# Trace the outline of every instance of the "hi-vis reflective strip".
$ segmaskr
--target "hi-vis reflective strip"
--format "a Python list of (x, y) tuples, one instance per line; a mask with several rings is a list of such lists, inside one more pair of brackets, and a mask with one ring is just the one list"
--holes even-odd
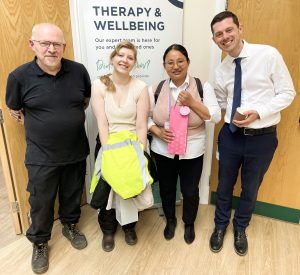
[(129, 145), (132, 143), (131, 140), (128, 139), (121, 142), (112, 144), (109, 144), (103, 145), (103, 151), (112, 150), (112, 149), (116, 149), (128, 146)]
[(101, 147), (98, 153), (98, 154), (95, 164), (96, 171), (96, 175), (100, 178), (101, 174), (101, 170), (102, 156), (102, 151), (103, 151), (102, 147)]
[(90, 194), (92, 194), (94, 192), (99, 180), (101, 176), (101, 171), (100, 166), (101, 168), (102, 152), (102, 148), (100, 148), (100, 149), (97, 156), (94, 169), (93, 175), (91, 180), (90, 189)]
[[(117, 149), (125, 147), (132, 145), (134, 148), (136, 152), (138, 158), (140, 170), (140, 173), (142, 177), (143, 181), (144, 188), (146, 188), (147, 184), (148, 183), (150, 179), (148, 175), (147, 174), (147, 169), (142, 169), (142, 167), (147, 167), (146, 159), (141, 148), (141, 143), (137, 141), (132, 141), (129, 139), (128, 139), (121, 142), (113, 144), (107, 144), (102, 147), (103, 152), (110, 150)], [(99, 158), (99, 167), (101, 167), (101, 155)], [(100, 150), (99, 155), (101, 152)]]
[(138, 158), (140, 166), (140, 172), (142, 176), (144, 185), (144, 188), (146, 188), (147, 184), (148, 183), (150, 179), (147, 173), (147, 169), (142, 169), (142, 167), (146, 167), (147, 168), (146, 158), (143, 153), (143, 152), (140, 147), (140, 143), (135, 141), (133, 141), (132, 144), (135, 149), (137, 153)]

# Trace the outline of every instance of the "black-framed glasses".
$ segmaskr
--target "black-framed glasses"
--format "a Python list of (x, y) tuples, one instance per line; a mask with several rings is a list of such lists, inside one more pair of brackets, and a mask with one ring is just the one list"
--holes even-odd
[(178, 67), (182, 67), (185, 63), (186, 61), (185, 59), (181, 59), (179, 60), (173, 61), (171, 60), (167, 62), (165, 62), (165, 65), (170, 68), (174, 67), (175, 65), (175, 63)]
[(30, 40), (38, 43), (39, 43), (40, 46), (45, 48), (49, 48), (51, 44), (52, 44), (55, 49), (62, 49), (65, 45), (65, 43), (55, 42), (46, 41)]

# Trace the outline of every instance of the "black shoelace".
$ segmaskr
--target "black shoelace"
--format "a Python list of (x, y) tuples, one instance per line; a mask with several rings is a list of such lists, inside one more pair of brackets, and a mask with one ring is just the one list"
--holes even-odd
[(48, 249), (47, 244), (43, 243), (42, 244), (38, 244), (36, 247), (34, 259), (36, 260), (41, 257), (46, 257), (47, 255), (47, 253)]
[(68, 225), (68, 228), (70, 231), (72, 238), (75, 238), (76, 236), (80, 236), (82, 235), (78, 229), (77, 229), (75, 224), (72, 224)]
[(239, 242), (245, 239), (246, 239), (247, 236), (245, 232), (241, 231), (243, 232), (239, 232), (239, 230), (236, 234), (236, 236), (235, 236), (237, 240), (237, 242)]

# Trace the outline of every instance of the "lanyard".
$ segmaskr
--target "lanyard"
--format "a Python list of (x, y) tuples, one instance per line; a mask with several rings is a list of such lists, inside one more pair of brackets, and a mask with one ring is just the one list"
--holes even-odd
[[(169, 86), (169, 94), (168, 107), (169, 115), (172, 107), (172, 97), (171, 99), (172, 95), (172, 90)], [(186, 91), (187, 91), (189, 87), (189, 85), (190, 84), (186, 83), (187, 84), (185, 89), (183, 90)], [(177, 104), (178, 99), (176, 99), (175, 102), (174, 106), (178, 105)], [(180, 91), (178, 94), (179, 96)], [(170, 79), (169, 82), (171, 81)]]
[[(187, 116), (190, 112), (190, 108), (187, 106), (181, 106), (180, 109), (180, 113), (185, 116), (186, 114)], [(169, 117), (170, 119), (170, 114), (172, 106), (171, 100), (172, 101), (171, 97), (172, 95), (171, 96), (172, 91), (170, 87), (169, 88), (169, 92), (168, 109)], [(188, 92), (189, 85), (188, 84), (184, 90), (186, 92)], [(174, 105), (174, 108), (177, 104), (178, 99), (176, 99), (176, 101)]]

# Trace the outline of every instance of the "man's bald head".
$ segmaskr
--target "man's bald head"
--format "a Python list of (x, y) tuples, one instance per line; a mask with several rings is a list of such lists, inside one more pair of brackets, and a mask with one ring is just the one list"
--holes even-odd
[(64, 35), (62, 30), (56, 25), (51, 23), (41, 23), (34, 25), (34, 27), (32, 29), (32, 34), (31, 39), (34, 40), (47, 40), (52, 41), (51, 37), (56, 36), (56, 41), (57, 39), (60, 40), (55, 42), (58, 42), (65, 43)]
[(41, 69), (50, 74), (54, 75), (60, 70), (61, 66), (61, 61), (66, 45), (63, 33), (61, 29), (57, 25), (49, 23), (40, 23), (35, 25), (32, 29), (32, 36), (29, 41), (29, 45), (32, 50), (35, 54), (37, 59), (37, 63)]

